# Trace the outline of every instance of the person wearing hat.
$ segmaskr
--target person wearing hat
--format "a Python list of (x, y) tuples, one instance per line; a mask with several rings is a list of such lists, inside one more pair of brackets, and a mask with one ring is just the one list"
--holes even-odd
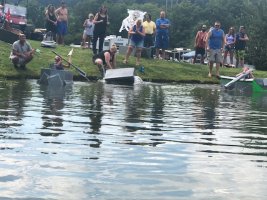
[(88, 37), (88, 48), (90, 48), (90, 44), (93, 38), (94, 25), (93, 20), (94, 20), (94, 16), (91, 12), (88, 16), (88, 19), (85, 20), (83, 25), (85, 29), (84, 30), (82, 40), (82, 45), (80, 45), (84, 48), (86, 48), (85, 45), (85, 43)]
[(206, 25), (202, 25), (202, 26), (201, 30), (197, 32), (195, 39), (195, 54), (194, 58), (193, 63), (196, 63), (196, 59), (198, 55), (201, 55), (201, 64), (204, 64), (204, 59), (206, 43), (207, 31), (206, 33), (207, 27)]
[(26, 40), (26, 36), (24, 34), (20, 34), (19, 36), (19, 40), (15, 41), (12, 46), (12, 50), (10, 56), (10, 58), (15, 68), (21, 67), (19, 68), (23, 69), (26, 69), (26, 64), (30, 62), (33, 58), (34, 53), (35, 51), (31, 46)]
[(241, 67), (244, 68), (244, 61), (245, 53), (246, 43), (249, 39), (246, 33), (245, 32), (245, 28), (244, 26), (240, 26), (239, 31), (240, 32), (236, 34), (235, 50), (236, 56), (236, 67), (240, 66), (239, 65), (239, 63)]

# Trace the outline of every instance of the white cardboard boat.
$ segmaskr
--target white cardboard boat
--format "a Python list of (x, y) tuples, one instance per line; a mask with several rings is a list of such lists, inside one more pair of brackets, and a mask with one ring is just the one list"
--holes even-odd
[(133, 85), (135, 81), (134, 70), (134, 68), (120, 68), (118, 69), (110, 69), (106, 70), (106, 72), (104, 78), (105, 82), (109, 84), (120, 84), (129, 85)]

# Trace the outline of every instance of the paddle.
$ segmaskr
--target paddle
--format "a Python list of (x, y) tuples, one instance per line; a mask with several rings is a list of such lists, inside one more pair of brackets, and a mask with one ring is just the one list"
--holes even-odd
[[(54, 51), (52, 49), (52, 52), (58, 56), (63, 60), (66, 62), (76, 70), (78, 71), (80, 75), (87, 79), (87, 81), (90, 81), (88, 77), (87, 78), (86, 73), (76, 66), (70, 62), (65, 59), (60, 55)], [(73, 48), (70, 53), (69, 52), (68, 56), (71, 56), (73, 51)]]
[(231, 81), (224, 85), (225, 90), (226, 89), (230, 89), (228, 88), (234, 84), (234, 83), (243, 78), (249, 74), (254, 70), (251, 69), (249, 70), (244, 73), (243, 73)]

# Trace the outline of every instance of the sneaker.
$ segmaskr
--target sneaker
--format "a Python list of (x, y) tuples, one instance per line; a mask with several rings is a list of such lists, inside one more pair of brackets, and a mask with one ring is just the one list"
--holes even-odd
[(125, 58), (123, 61), (124, 64), (128, 64), (128, 62)]

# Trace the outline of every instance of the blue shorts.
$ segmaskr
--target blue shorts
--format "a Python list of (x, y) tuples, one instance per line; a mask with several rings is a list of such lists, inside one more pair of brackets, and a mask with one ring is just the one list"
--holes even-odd
[(67, 33), (67, 22), (65, 21), (57, 21), (57, 33), (60, 35), (66, 35)]
[(135, 42), (132, 40), (130, 40), (130, 44), (129, 45), (133, 47), (139, 48), (143, 48), (144, 46), (144, 40), (138, 41), (140, 42)]
[(155, 46), (156, 48), (167, 49), (169, 46), (169, 37), (166, 33), (162, 33), (160, 32), (156, 34)]

